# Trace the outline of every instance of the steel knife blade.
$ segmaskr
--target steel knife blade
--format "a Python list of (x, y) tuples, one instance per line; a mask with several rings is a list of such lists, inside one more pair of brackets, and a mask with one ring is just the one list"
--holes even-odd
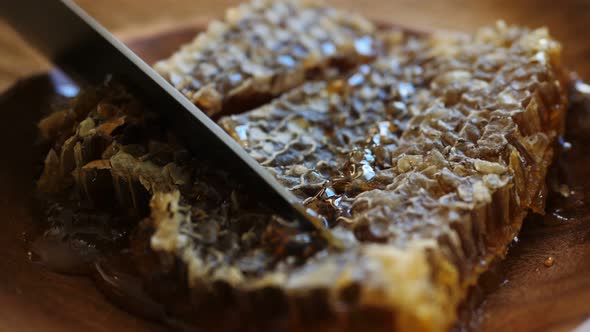
[(0, 5), (0, 14), (25, 40), (71, 77), (89, 84), (98, 84), (103, 81), (107, 75), (112, 75), (116, 81), (122, 83), (147, 106), (160, 114), (197, 157), (210, 158), (215, 164), (228, 170), (231, 176), (240, 177), (266, 204), (285, 217), (298, 220), (301, 225), (323, 228), (317, 218), (309, 214), (295, 196), (288, 191), (268, 172), (260, 165), (236, 142), (214, 122), (113, 35), (72, 1), (68, 0), (20, 0), (16, 1), (3, 1)]

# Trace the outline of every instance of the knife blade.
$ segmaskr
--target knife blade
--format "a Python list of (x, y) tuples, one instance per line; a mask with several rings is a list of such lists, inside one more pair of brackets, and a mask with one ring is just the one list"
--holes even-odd
[(0, 14), (24, 39), (75, 80), (91, 84), (102, 83), (107, 75), (112, 75), (115, 80), (122, 83), (147, 106), (160, 114), (180, 137), (195, 156), (204, 156), (229, 171), (231, 176), (241, 177), (259, 196), (266, 204), (285, 217), (297, 220), (304, 227), (312, 226), (325, 233), (323, 223), (309, 211), (267, 171), (260, 165), (236, 142), (207, 116), (113, 35), (72, 1), (68, 0), (21, 0), (17, 1), (3, 1), (0, 5)]

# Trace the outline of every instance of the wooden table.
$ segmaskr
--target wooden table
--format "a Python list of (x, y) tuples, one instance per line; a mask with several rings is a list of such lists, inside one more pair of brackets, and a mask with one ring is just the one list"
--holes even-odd
[[(587, 33), (587, 25), (590, 21), (590, 0), (564, 0), (560, 1), (548, 0), (416, 0), (327, 0), (335, 5), (349, 9), (376, 20), (393, 22), (412, 27), (422, 27), (467, 31), (471, 31), (479, 26), (492, 23), (500, 18), (510, 23), (521, 24), (533, 27), (548, 26), (553, 35), (564, 43), (565, 62), (584, 77), (590, 80), (590, 44)], [(239, 2), (238, 0), (100, 0), (76, 0), (79, 4), (108, 28), (115, 31), (139, 30), (149, 26), (166, 25), (181, 21), (204, 20), (221, 17), (226, 8)], [(47, 65), (20, 41), (4, 24), (0, 22), (0, 90), (3, 90), (19, 78), (44, 69)]]

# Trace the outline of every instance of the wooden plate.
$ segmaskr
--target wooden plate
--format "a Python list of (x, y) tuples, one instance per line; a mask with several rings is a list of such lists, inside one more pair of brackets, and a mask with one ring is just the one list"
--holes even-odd
[[(28, 261), (24, 232), (33, 220), (31, 201), (35, 177), (40, 167), (37, 157), (42, 153), (34, 148), (37, 135), (36, 124), (41, 114), (48, 110), (52, 99), (63, 86), (55, 72), (29, 78), (19, 82), (0, 97), (0, 109), (2, 113), (0, 124), (0, 149), (3, 161), (0, 166), (0, 213), (3, 225), (0, 242), (0, 331), (168, 331), (166, 327), (137, 317), (117, 308), (103, 297), (89, 278), (52, 273)], [(518, 241), (510, 251), (507, 260), (499, 266), (501, 279), (492, 281), (496, 285), (477, 311), (475, 327), (485, 331), (513, 330), (518, 331), (568, 331), (590, 317), (590, 196), (587, 200), (583, 194), (590, 191), (590, 165), (590, 150), (584, 142), (590, 143), (590, 126), (587, 134), (582, 130), (572, 137), (574, 147), (559, 160), (562, 164), (560, 180), (574, 190), (579, 200), (574, 218), (564, 217), (562, 211), (528, 219)], [(168, 56), (181, 44), (193, 38), (201, 25), (192, 24), (180, 28), (168, 29), (159, 28), (141, 36), (127, 34), (128, 45), (149, 63)], [(571, 121), (577, 123), (585, 121), (583, 113)], [(555, 263), (549, 268), (544, 263), (551, 256)], [(491, 273), (487, 279), (498, 279)]]

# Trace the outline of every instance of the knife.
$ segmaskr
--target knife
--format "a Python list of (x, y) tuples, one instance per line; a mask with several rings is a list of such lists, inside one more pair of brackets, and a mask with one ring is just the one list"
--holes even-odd
[(310, 210), (306, 210), (293, 194), (288, 191), (268, 172), (261, 166), (236, 142), (206, 115), (114, 36), (73, 2), (69, 0), (7, 0), (0, 3), (0, 14), (24, 39), (75, 80), (90, 84), (101, 84), (109, 74), (118, 82), (122, 83), (147, 106), (160, 114), (183, 141), (195, 156), (209, 159), (230, 172), (230, 176), (238, 177), (258, 195), (260, 200), (284, 217), (297, 220), (302, 228), (312, 226), (325, 235), (329, 233), (319, 218)]

